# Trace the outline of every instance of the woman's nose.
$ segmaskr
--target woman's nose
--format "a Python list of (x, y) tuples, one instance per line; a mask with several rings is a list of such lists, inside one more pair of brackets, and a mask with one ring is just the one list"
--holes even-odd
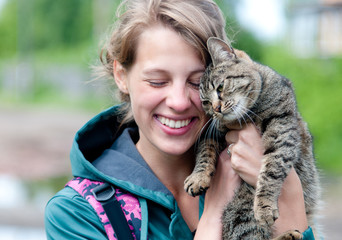
[(171, 88), (167, 98), (166, 103), (169, 107), (178, 112), (183, 112), (189, 108), (190, 108), (191, 104), (190, 93), (185, 84), (173, 84)]

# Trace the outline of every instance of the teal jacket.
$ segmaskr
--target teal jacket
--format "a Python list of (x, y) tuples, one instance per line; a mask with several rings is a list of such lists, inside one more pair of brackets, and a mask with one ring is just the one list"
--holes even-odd
[[(87, 178), (92, 180), (109, 182), (120, 188), (137, 195), (140, 202), (142, 213), (142, 220), (141, 239), (146, 239), (146, 234), (151, 239), (193, 239), (193, 235), (182, 217), (180, 210), (172, 194), (158, 179), (143, 159), (135, 147), (135, 143), (138, 139), (138, 130), (135, 124), (127, 125), (123, 130), (119, 130), (116, 113), (118, 107), (113, 107), (92, 118), (76, 135), (70, 155), (73, 175), (78, 177)], [(64, 188), (53, 197), (48, 203), (45, 212), (45, 226), (48, 239), (107, 239), (105, 231), (97, 215), (88, 202), (81, 197), (72, 188)], [(204, 198), (200, 197), (200, 212), (202, 212), (204, 204)]]
[[(193, 235), (182, 217), (180, 210), (171, 192), (160, 182), (135, 148), (135, 144), (138, 139), (138, 127), (133, 123), (120, 129), (117, 119), (117, 106), (105, 111), (96, 116), (77, 132), (70, 155), (73, 175), (77, 177), (87, 178), (92, 180), (108, 182), (137, 196), (141, 205), (142, 215), (141, 239), (155, 239), (193, 239)], [(45, 212), (45, 226), (48, 239), (107, 239), (105, 231), (96, 213), (87, 201), (71, 188), (66, 187), (59, 192), (48, 202)], [(202, 213), (204, 204), (204, 197), (201, 195), (199, 212)], [(311, 228), (305, 232), (307, 240), (312, 239), (310, 234)]]

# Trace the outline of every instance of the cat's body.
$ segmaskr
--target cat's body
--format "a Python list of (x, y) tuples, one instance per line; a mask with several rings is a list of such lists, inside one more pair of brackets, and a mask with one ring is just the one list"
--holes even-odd
[[(230, 126), (238, 124), (254, 123), (261, 133), (265, 151), (261, 169), (255, 190), (245, 182), (236, 193), (232, 202), (227, 205), (222, 218), (223, 226), (223, 239), (271, 239), (271, 228), (274, 222), (278, 217), (278, 199), (284, 180), (293, 166), (302, 183), (304, 193), (306, 212), (310, 224), (313, 217), (319, 196), (319, 181), (312, 148), (312, 139), (306, 124), (302, 119), (297, 109), (295, 96), (291, 82), (268, 67), (254, 62), (244, 53), (240, 51), (235, 52), (226, 44), (218, 39), (212, 38), (208, 40), (208, 46), (213, 62), (207, 69), (201, 80), (200, 92), (204, 110), (212, 118), (212, 122), (224, 137)], [(198, 195), (209, 187), (210, 180), (214, 172), (218, 150), (224, 148), (225, 140), (221, 141), (205, 138), (200, 144), (194, 171), (185, 181), (185, 188), (190, 195)], [(300, 239), (301, 234), (294, 231), (279, 238), (280, 239)], [(297, 235), (292, 238), (291, 234)]]

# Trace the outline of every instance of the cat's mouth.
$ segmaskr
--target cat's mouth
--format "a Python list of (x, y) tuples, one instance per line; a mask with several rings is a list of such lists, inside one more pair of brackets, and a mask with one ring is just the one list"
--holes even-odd
[(241, 119), (245, 121), (247, 116), (248, 119), (248, 110), (246, 106), (246, 102), (244, 99), (240, 99), (238, 102), (232, 105), (224, 111), (222, 113), (222, 119), (226, 120), (227, 121), (240, 121)]
[(228, 121), (234, 121), (240, 119), (238, 118), (243, 118), (243, 117), (245, 113), (242, 109), (245, 107), (243, 107), (244, 101), (239, 101), (236, 103), (235, 103), (232, 101), (227, 101), (220, 109), (220, 111), (214, 111), (214, 114), (216, 118), (221, 120)]
[(159, 122), (166, 126), (174, 129), (178, 129), (189, 125), (192, 120), (192, 118), (190, 118), (182, 120), (177, 120), (171, 119), (164, 117), (160, 116), (156, 116)]

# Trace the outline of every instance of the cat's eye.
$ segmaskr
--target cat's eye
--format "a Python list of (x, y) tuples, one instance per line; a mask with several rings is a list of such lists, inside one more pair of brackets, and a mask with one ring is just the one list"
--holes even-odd
[(202, 105), (209, 105), (211, 103), (207, 100), (202, 100)]
[(223, 91), (224, 83), (222, 82), (217, 88), (217, 92), (219, 92), (219, 93)]

